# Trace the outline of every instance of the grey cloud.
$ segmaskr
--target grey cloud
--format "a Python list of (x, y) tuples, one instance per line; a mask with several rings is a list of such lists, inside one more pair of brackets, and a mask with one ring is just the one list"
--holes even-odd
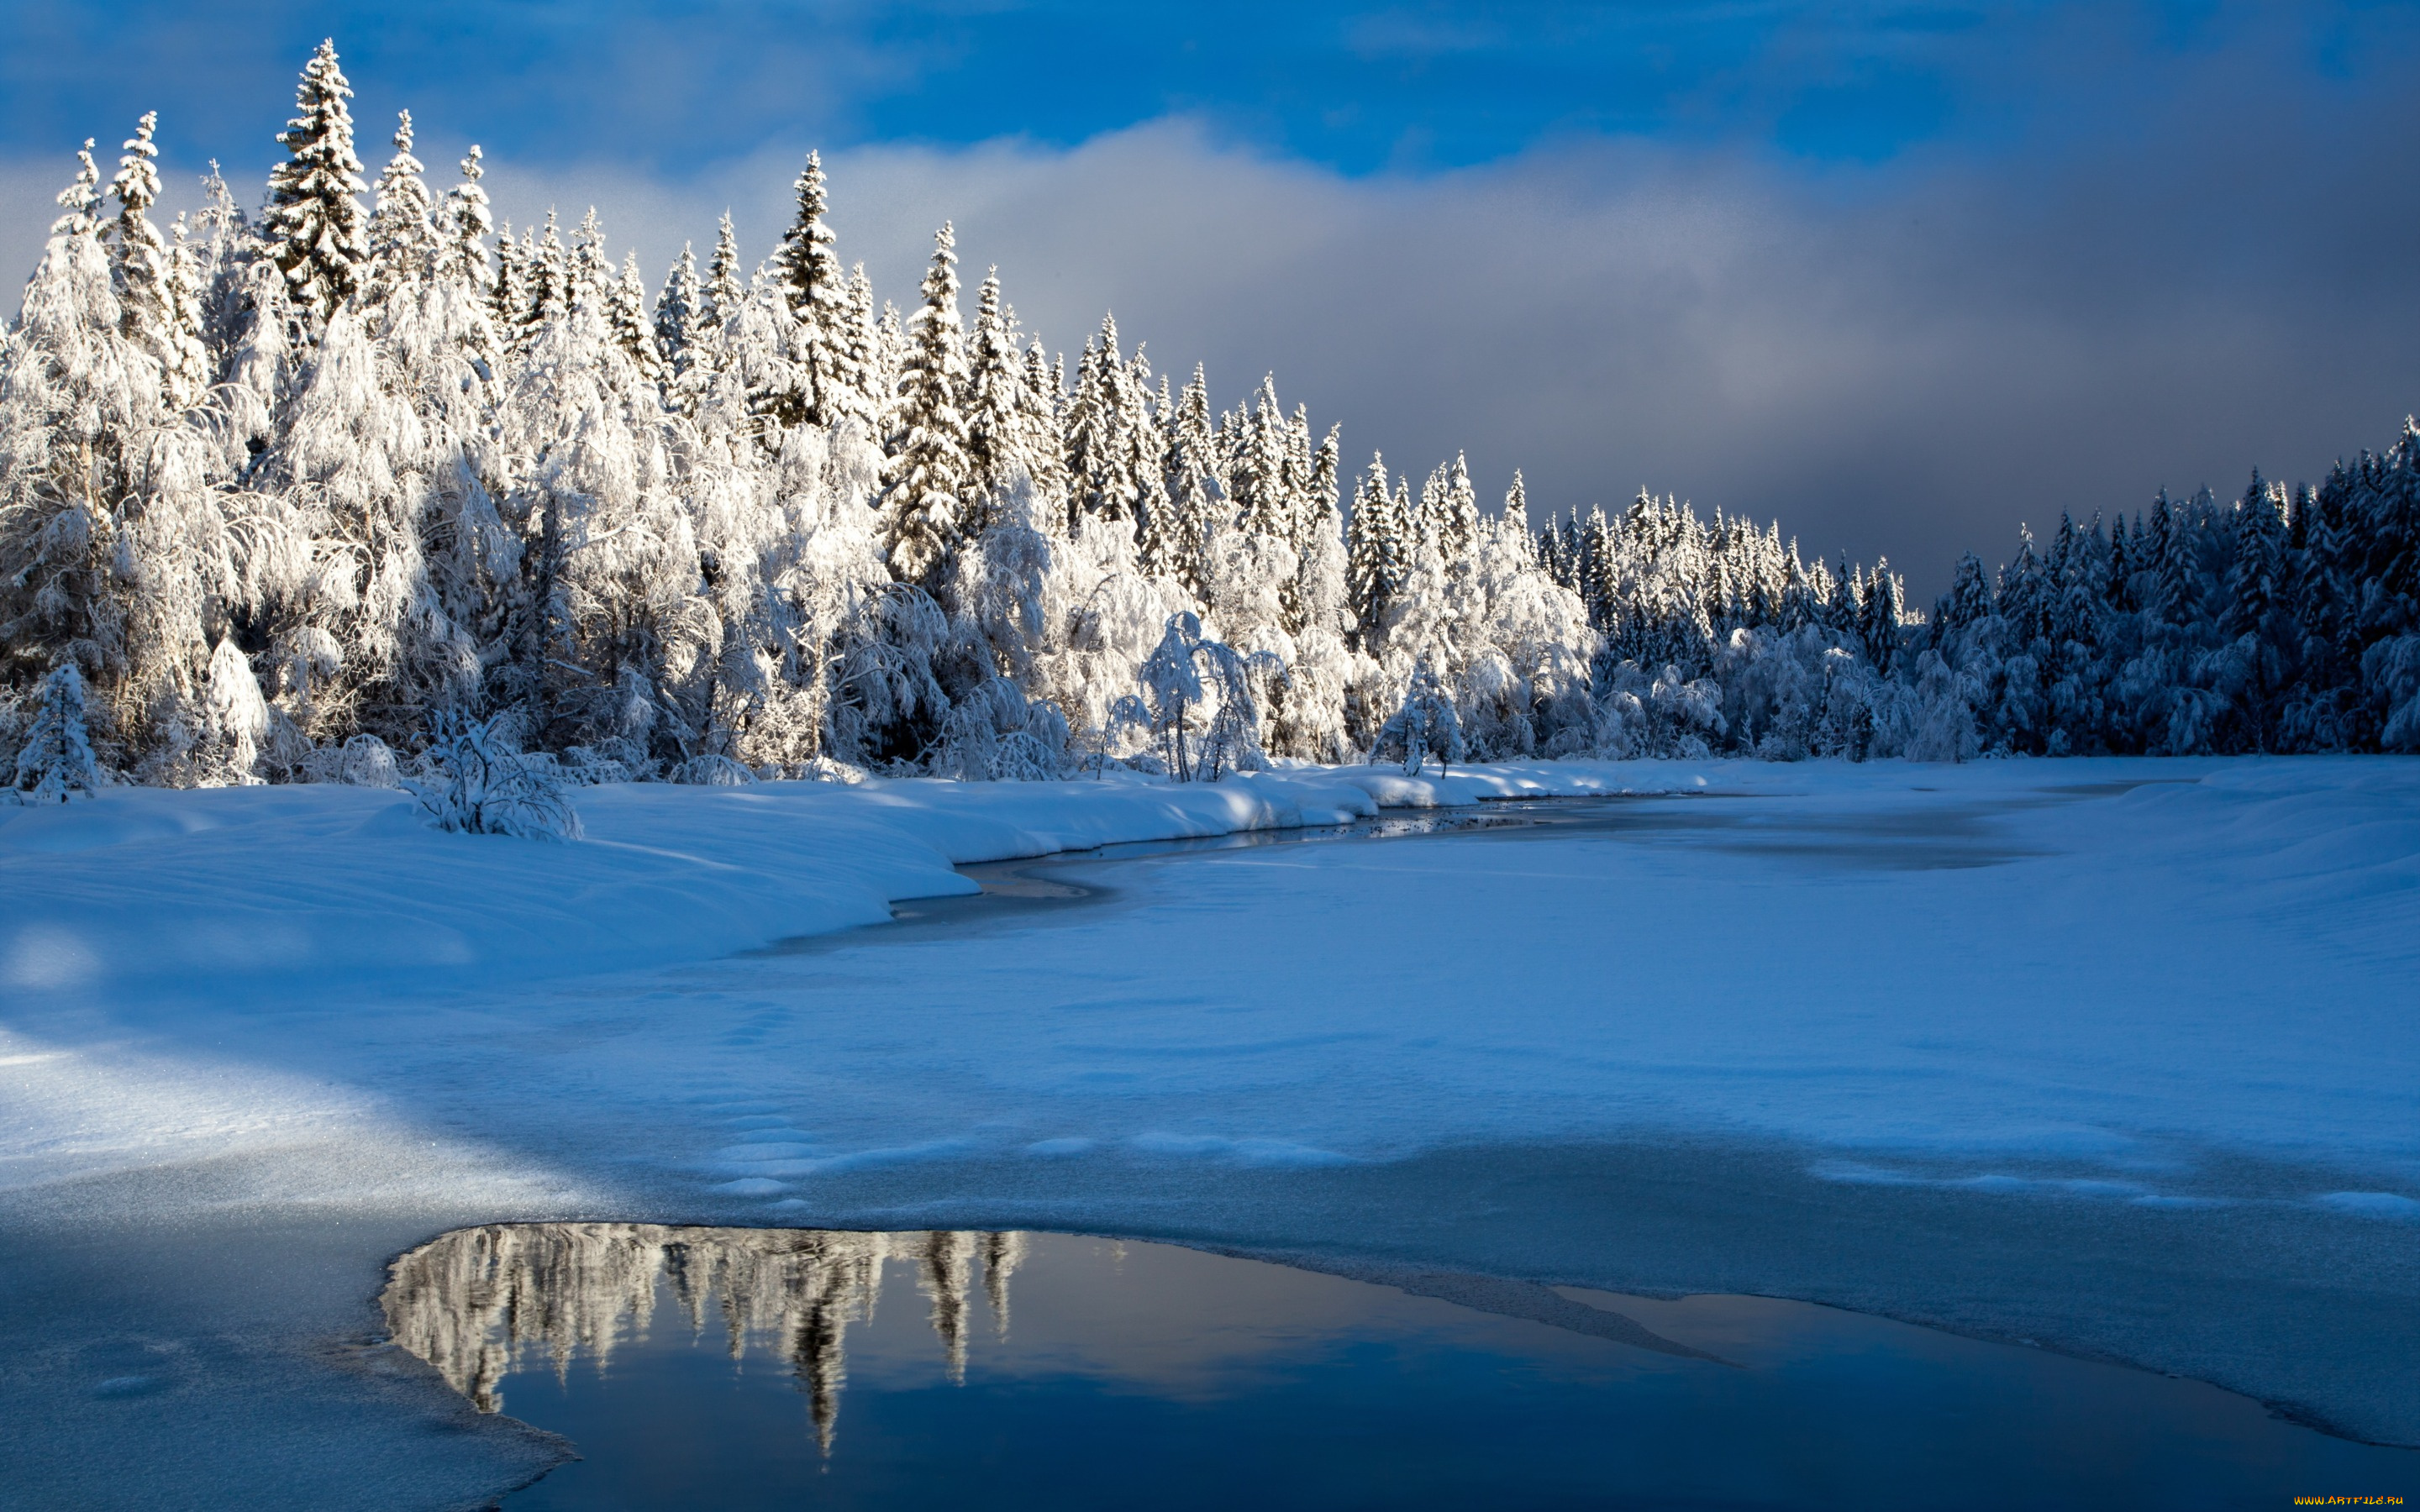
[(0, 160), (0, 307), (13, 316), (18, 302), (17, 289), (37, 265), (51, 221), (58, 214), (52, 198), (74, 177), (72, 156), (62, 155), (55, 163), (36, 160)]
[[(2322, 175), (2288, 142), (2183, 131), (2113, 153), (2018, 169), (1910, 165), (1807, 182), (1742, 157), (1577, 142), (1491, 167), (1424, 177), (1349, 178), (1220, 145), (1185, 122), (1161, 122), (1060, 151), (1002, 143), (964, 150), (860, 148), (830, 161), (843, 255), (866, 260), (889, 298), (911, 299), (933, 225), (954, 218), (970, 280), (994, 262), (1022, 316), (1059, 347), (1078, 346), (1107, 308), (1164, 370), (1205, 362), (1223, 403), (1275, 369), (1283, 396), (1344, 425), (1350, 456), (1420, 470), (1462, 448), (1491, 490), (1522, 467), (1539, 509), (1621, 503), (1640, 486), (1782, 522), (1811, 551), (1890, 556), (1929, 596), (1962, 548), (2004, 556), (2020, 523), (2144, 505), (2157, 487), (2238, 489), (2256, 462), (2273, 476), (2317, 479), (2335, 455), (2387, 441), (2420, 394), (2408, 335), (2420, 310), (2405, 263), (2420, 217), (2364, 187), (2383, 168), (2355, 155)], [(784, 224), (795, 151), (737, 164), (713, 193), (584, 182), (659, 270), (681, 235), (706, 239), (727, 195), (757, 257)], [(2412, 140), (2406, 123), (2379, 122), (2381, 140)]]

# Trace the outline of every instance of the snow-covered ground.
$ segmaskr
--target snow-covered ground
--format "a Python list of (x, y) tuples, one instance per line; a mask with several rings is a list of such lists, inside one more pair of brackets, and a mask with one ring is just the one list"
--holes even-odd
[[(492, 1427), (430, 1442), (409, 1370), (301, 1352), (361, 1331), (386, 1257), (454, 1222), (565, 1215), (727, 1222), (1075, 1226), (1318, 1255), (1328, 1264), (1446, 1266), (1621, 1288), (1754, 1290), (1812, 1297), (2199, 1374), (2389, 1443), (2420, 1436), (2420, 762), (2303, 759), (1837, 765), (1543, 764), (1418, 782), (1378, 772), (1301, 771), (1188, 790), (1144, 782), (592, 789), (581, 795), (588, 841), (564, 845), (427, 831), (398, 795), (333, 787), (137, 793), (0, 817), (0, 1339), (26, 1365), (1, 1387), (0, 1482), (89, 1490), (93, 1448), (142, 1423), (150, 1458), (107, 1470), (197, 1505), (246, 1468), (212, 1433), (241, 1400), (294, 1427), (277, 1474), (387, 1505), (507, 1481), (550, 1452)], [(1588, 824), (1131, 858), (1041, 860), (994, 879), (1012, 895), (877, 929), (896, 900), (972, 892), (957, 865), (1096, 845), (1330, 824), (1388, 805), (1625, 792)]]

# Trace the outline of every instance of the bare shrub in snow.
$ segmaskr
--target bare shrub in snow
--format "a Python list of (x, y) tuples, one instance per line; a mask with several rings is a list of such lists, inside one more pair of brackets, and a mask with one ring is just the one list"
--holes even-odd
[(2380, 740), (2388, 750), (2420, 751), (2420, 636), (2403, 636), (2375, 643), (2364, 657), (2363, 670), (2366, 681), (2383, 710)]
[(309, 782), (336, 783), (365, 787), (393, 789), (403, 785), (402, 771), (391, 748), (375, 735), (360, 733), (340, 744), (317, 748), (301, 763), (302, 779)]
[(1712, 678), (1688, 679), (1672, 664), (1652, 671), (1631, 660), (1600, 669), (1595, 687), (1592, 751), (1615, 759), (1661, 758), (1701, 759), (1712, 751), (1710, 737), (1720, 736), (1725, 727), (1719, 685)]
[(1465, 755), (1465, 741), (1453, 701), (1424, 657), (1417, 665), (1400, 707), (1379, 730), (1373, 756), (1399, 760), (1406, 775), (1419, 776), (1429, 759), (1435, 758), (1442, 774)]
[(578, 840), (583, 835), (580, 821), (549, 761), (540, 763), (523, 756), (500, 731), (501, 719), (460, 723), (448, 718), (446, 730), (421, 758), (426, 777), (403, 784), (412, 792), (427, 823), (438, 829), (459, 833), (505, 835), (538, 840)]
[(863, 768), (829, 757), (819, 757), (808, 762), (799, 764), (787, 775), (797, 780), (822, 781), (852, 786), (861, 784), (867, 780), (869, 775)]
[(1048, 702), (1030, 699), (1008, 679), (991, 678), (958, 699), (946, 717), (929, 766), (935, 775), (965, 780), (1047, 780), (1061, 778), (1066, 772), (1068, 733), (1065, 717)]
[(631, 780), (632, 773), (624, 762), (587, 747), (574, 746), (563, 752), (557, 763), (556, 770), (561, 780), (570, 785), (582, 786)]
[(702, 753), (688, 758), (673, 768), (669, 779), (677, 784), (700, 786), (744, 786), (755, 781), (755, 776), (747, 767), (726, 756), (713, 753)]
[(1910, 761), (1947, 763), (1973, 760), (1979, 748), (1967, 679), (1947, 668), (1937, 653), (1928, 648), (1917, 657), (1915, 724), (1902, 753)]
[(1169, 616), (1161, 640), (1137, 671), (1138, 693), (1122, 698), (1112, 710), (1111, 723), (1143, 730), (1157, 748), (1165, 773), (1176, 780), (1217, 780), (1228, 772), (1264, 769), (1269, 763), (1259, 742), (1260, 710), (1252, 687), (1254, 680), (1283, 677), (1283, 662), (1267, 651), (1246, 654), (1204, 635), (1201, 620), (1189, 611)]

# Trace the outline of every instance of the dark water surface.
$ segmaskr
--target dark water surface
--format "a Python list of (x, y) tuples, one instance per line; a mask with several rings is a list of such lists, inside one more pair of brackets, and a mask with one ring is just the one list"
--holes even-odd
[(2412, 1494), (2420, 1454), (2358, 1445), (2273, 1418), (2250, 1400), (2201, 1384), (1800, 1304), (1730, 1295), (1663, 1301), (1455, 1275), (1394, 1275), (1390, 1285), (1161, 1244), (1055, 1234), (703, 1228), (601, 1223), (488, 1226), (448, 1234), (398, 1260), (382, 1303), (395, 1337), (480, 1406), (567, 1436), (583, 1457), (506, 1500), (508, 1510), (974, 1505), (988, 1507), (2272, 1507), (2304, 1495)]
[[(1200, 838), (1115, 843), (1041, 856), (961, 865), (955, 870), (980, 886), (980, 894), (901, 900), (878, 937), (892, 944), (961, 935), (979, 930), (1015, 928), (1076, 905), (1105, 902), (1116, 892), (1098, 864), (1288, 845), (1448, 837), (1531, 841), (1581, 833), (1646, 845), (1681, 845), (1798, 863), (1819, 871), (1965, 869), (2004, 864), (2037, 853), (2007, 842), (1993, 822), (2008, 812), (2122, 792), (2149, 782), (2125, 781), (2046, 788), (2036, 794), (1934, 808), (1919, 814), (1807, 816), (1734, 801), (1741, 795), (1715, 792), (1488, 800), (1473, 807), (1389, 811), (1345, 825), (1240, 831)], [(817, 954), (861, 945), (868, 933), (855, 930), (799, 936), (739, 953), (747, 957)]]

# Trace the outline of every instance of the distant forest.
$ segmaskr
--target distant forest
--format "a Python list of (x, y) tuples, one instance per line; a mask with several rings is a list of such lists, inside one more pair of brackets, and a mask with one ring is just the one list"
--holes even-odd
[(806, 160), (786, 235), (752, 269), (725, 219), (703, 261), (687, 249), (654, 287), (596, 223), (497, 225), (473, 147), (449, 188), (429, 187), (404, 114), (383, 169), (366, 183), (335, 50), (311, 58), (260, 209), (246, 213), (213, 169), (203, 209), (162, 225), (151, 115), (104, 178), (88, 142), (17, 322), (0, 337), (0, 779), (53, 793), (105, 782), (382, 781), (461, 732), (563, 779), (721, 782), (867, 772), (1037, 779), (1115, 765), (1202, 777), (1281, 760), (1749, 755), (1775, 759), (2420, 749), (2420, 429), (2298, 491), (2269, 483), (2059, 524), (1994, 572), (1971, 554), (1930, 614), (1913, 612), (1888, 566), (1807, 562), (1778, 529), (1660, 499), (1533, 525), (1517, 478), (1499, 509), (1483, 510), (1459, 457), (1415, 476), (1355, 463), (1267, 378), (1238, 409), (1215, 413), (1201, 368), (1180, 381), (1124, 349), (1111, 318), (1071, 357), (1024, 332), (995, 275), (965, 299), (949, 226), (907, 309), (884, 302), (838, 250), (818, 161)]

